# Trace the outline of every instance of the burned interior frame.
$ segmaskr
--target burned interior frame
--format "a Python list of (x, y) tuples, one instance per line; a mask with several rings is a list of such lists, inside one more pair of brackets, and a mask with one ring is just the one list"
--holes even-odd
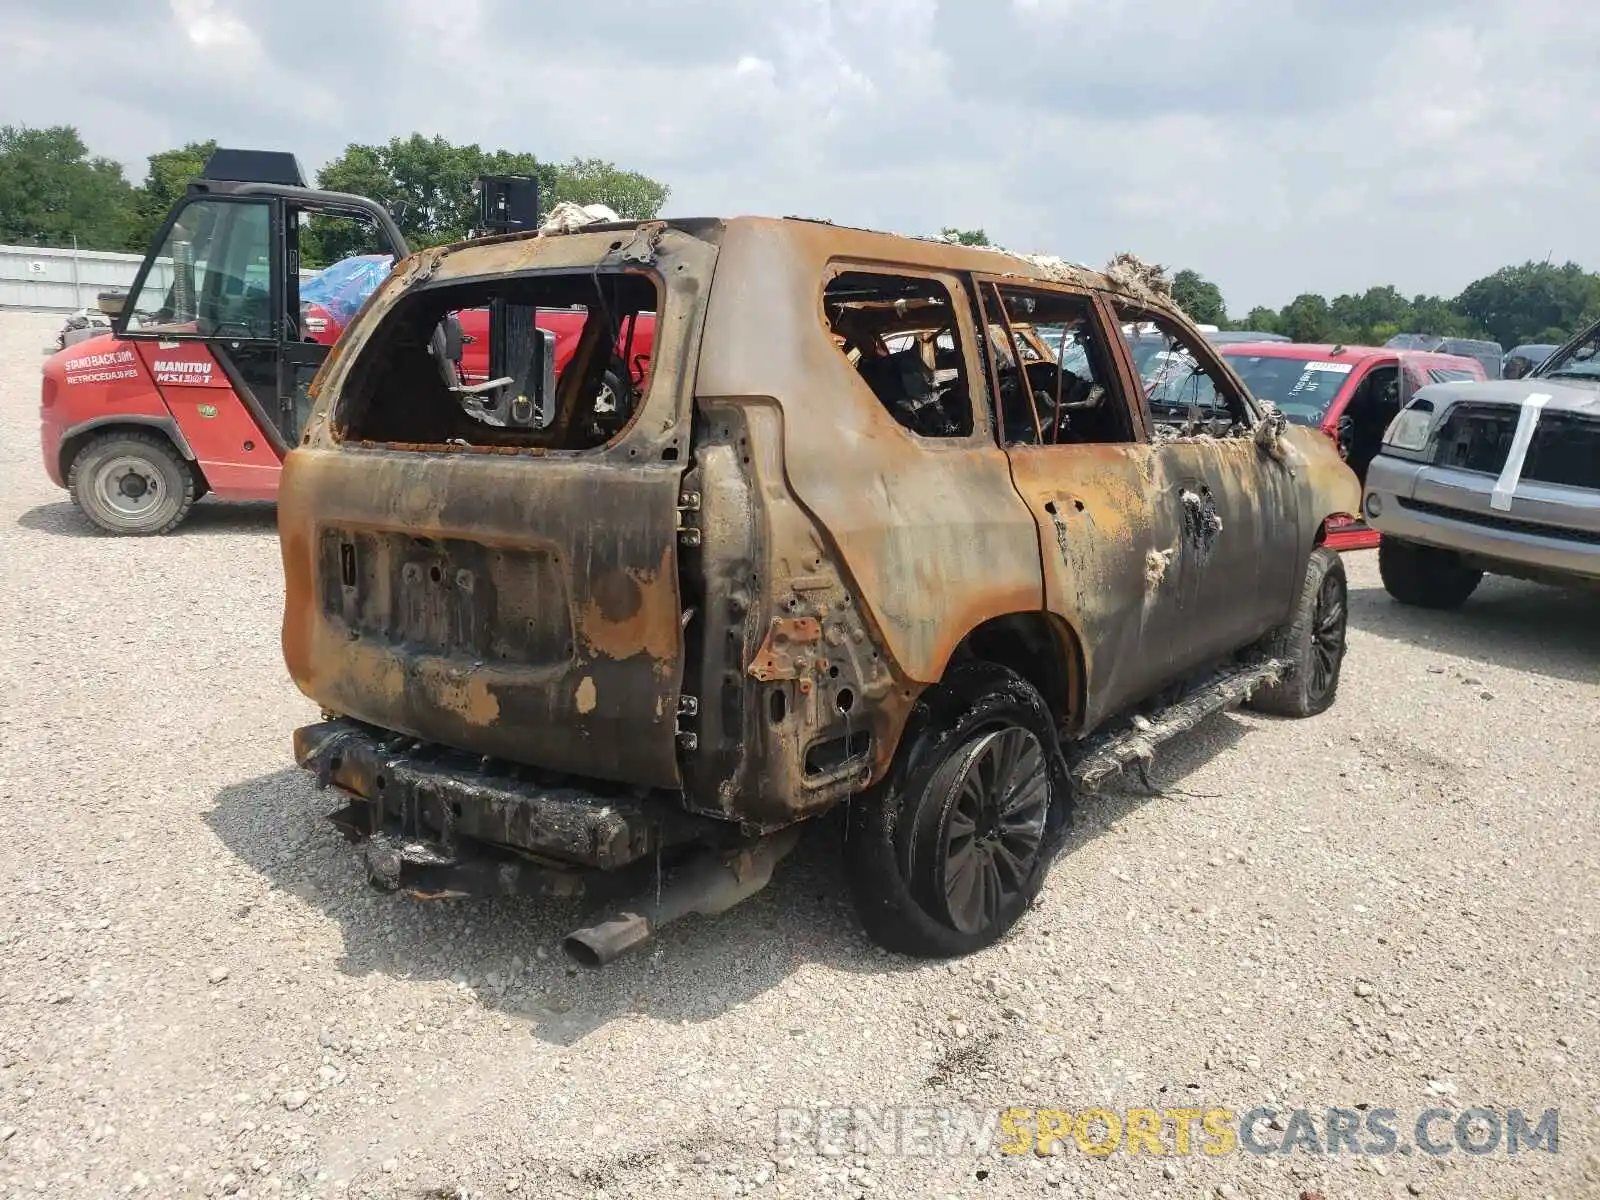
[[(335, 433), (342, 441), (363, 443), (582, 451), (610, 443), (630, 425), (643, 403), (625, 366), (616, 370), (617, 346), (630, 345), (639, 314), (658, 311), (662, 287), (653, 271), (585, 269), (536, 272), (417, 288), (402, 298), (353, 363), (332, 420)], [(465, 381), (457, 368), (460, 351), (459, 312), (489, 309), (489, 379)], [(583, 329), (565, 364), (559, 364), (555, 334), (538, 326), (539, 313), (553, 310), (582, 311)]]
[[(985, 281), (979, 285), (979, 304), (997, 399), (1002, 445), (1049, 445), (1132, 442), (1136, 437), (1132, 416), (1119, 388), (1115, 359), (1097, 320), (1094, 300), (1088, 295)], [(1040, 354), (1051, 347), (1036, 331), (1040, 324), (1062, 327), (1053, 353)], [(1083, 355), (1067, 362), (1068, 339)]]
[(1157, 353), (1161, 360), (1154, 371), (1133, 364), (1141, 390), (1141, 399), (1153, 441), (1202, 436), (1223, 437), (1252, 435), (1256, 418), (1248, 401), (1207, 345), (1196, 339), (1164, 313), (1121, 301), (1114, 303), (1128, 353), (1132, 357), (1134, 340), (1127, 331), (1142, 324), (1154, 324), (1159, 338), (1167, 340), (1167, 350)]
[(925, 438), (966, 438), (974, 429), (969, 369), (956, 310), (956, 300), (946, 282), (931, 276), (883, 273), (845, 268), (832, 276), (824, 287), (823, 308), (830, 335), (886, 411), (902, 428)]

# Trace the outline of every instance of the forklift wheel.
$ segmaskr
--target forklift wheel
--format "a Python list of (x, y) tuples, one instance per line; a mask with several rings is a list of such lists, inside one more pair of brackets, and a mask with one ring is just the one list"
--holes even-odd
[(137, 430), (123, 430), (92, 439), (78, 452), (69, 470), (68, 485), (72, 500), (95, 525), (110, 533), (152, 535), (170, 532), (186, 518), (199, 492), (194, 474), (164, 436)]

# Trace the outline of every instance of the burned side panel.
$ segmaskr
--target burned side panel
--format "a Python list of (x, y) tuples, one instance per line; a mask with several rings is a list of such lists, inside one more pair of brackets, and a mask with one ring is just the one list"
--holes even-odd
[(1280, 435), (1279, 442), (1284, 449), (1284, 463), (1297, 488), (1301, 545), (1308, 548), (1312, 545), (1323, 522), (1330, 515), (1358, 515), (1361, 511), (1361, 490), (1359, 481), (1329, 440), (1317, 430), (1292, 424)]
[(1011, 448), (1010, 455), (1017, 490), (1027, 501), (1042, 533), (1046, 605), (1076, 632), (1083, 649), (1087, 705), (1079, 720), (1088, 727), (1135, 695), (1146, 674), (1140, 663), (1145, 598), (1152, 589), (1147, 576), (1147, 554), (1155, 544), (1154, 512), (1150, 503), (1148, 447), (1130, 444)]
[(759, 825), (779, 825), (827, 807), (858, 790), (886, 767), (917, 686), (897, 683), (854, 593), (838, 569), (832, 551), (784, 486), (784, 414), (771, 400), (710, 401), (702, 406), (703, 429), (696, 442), (696, 465), (686, 483), (700, 496), (698, 577), (704, 584), (690, 626), (689, 655), (701, 668), (695, 751), (684, 758), (690, 806)]
[[(821, 303), (828, 267), (857, 253), (865, 263), (881, 248), (882, 237), (821, 226), (756, 222), (730, 227), (718, 260), (735, 283), (714, 291), (707, 318), (707, 344), (717, 348), (703, 359), (697, 387), (703, 401), (765, 396), (782, 416), (783, 465), (793, 497), (828, 542), (822, 561), (834, 563), (844, 589), (901, 677), (920, 686), (936, 682), (964, 635), (992, 616), (1042, 610), (1038, 530), (1010, 480), (1009, 465), (981, 411), (970, 438), (922, 439), (895, 424), (829, 336)], [(968, 362), (979, 362), (969, 313), (959, 314)], [(774, 598), (793, 595), (789, 580), (773, 581)], [(944, 275), (959, 297), (960, 280)]]

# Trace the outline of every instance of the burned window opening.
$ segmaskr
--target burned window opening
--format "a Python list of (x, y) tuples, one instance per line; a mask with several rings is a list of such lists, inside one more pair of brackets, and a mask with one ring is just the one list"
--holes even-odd
[(1129, 409), (1114, 385), (1115, 371), (1088, 296), (1027, 288), (989, 285), (984, 296), (990, 310), (985, 325), (996, 371), (996, 381), (1005, 445), (1061, 445), (1123, 443), (1135, 440)]
[(969, 375), (950, 289), (934, 278), (845, 271), (831, 279), (824, 290), (824, 311), (835, 343), (894, 421), (912, 433), (926, 438), (961, 438), (974, 431)]
[(1224, 376), (1208, 366), (1206, 358), (1170, 316), (1119, 302), (1116, 307), (1122, 334), (1137, 372), (1154, 442), (1201, 437), (1250, 437), (1255, 435), (1255, 423), (1247, 406)]
[(390, 444), (581, 451), (605, 445), (629, 426), (643, 403), (649, 387), (659, 286), (652, 273), (581, 269), (420, 288), (402, 301), (354, 361), (333, 421), (344, 441)]

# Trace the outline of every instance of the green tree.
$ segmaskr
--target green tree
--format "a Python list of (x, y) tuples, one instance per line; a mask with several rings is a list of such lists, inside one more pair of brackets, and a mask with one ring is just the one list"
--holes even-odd
[(1223, 296), (1217, 285), (1190, 269), (1181, 269), (1173, 277), (1172, 298), (1185, 313), (1196, 323), (1222, 325), (1227, 319)]
[(1333, 330), (1327, 299), (1317, 294), (1301, 294), (1281, 311), (1277, 330), (1297, 342), (1320, 342), (1326, 340)]
[(1559, 330), (1571, 332), (1600, 311), (1600, 277), (1570, 261), (1560, 266), (1529, 261), (1519, 266), (1508, 266), (1468, 285), (1454, 302), (1453, 309), (1487, 330), (1492, 338), (1507, 347)]
[(9, 125), (0, 127), (0, 242), (63, 247), (72, 245), (101, 250), (129, 249), (135, 228), (136, 195), (119, 164), (103, 157), (91, 157), (77, 130), (67, 125), (40, 129)]
[(190, 142), (182, 147), (167, 150), (148, 156), (147, 174), (137, 196), (137, 212), (133, 234), (134, 249), (145, 250), (173, 205), (185, 192), (189, 183), (200, 176), (207, 160), (216, 148), (217, 142), (213, 139), (201, 142)]
[[(537, 172), (540, 181), (541, 207), (548, 212), (557, 202), (570, 201), (582, 204), (600, 203), (606, 205), (626, 220), (645, 220), (657, 217), (671, 192), (668, 186), (637, 172), (621, 169), (613, 163), (596, 158), (584, 159), (574, 158), (567, 163), (539, 166)], [(494, 171), (502, 173), (529, 173), (526, 169), (502, 171), (497, 166)]]
[(981, 228), (968, 230), (964, 230), (954, 227), (943, 227), (940, 235), (943, 240), (956, 244), (967, 246), (987, 247), (993, 245), (985, 231)]
[(1394, 332), (1413, 332), (1435, 336), (1480, 338), (1486, 336), (1486, 330), (1470, 317), (1460, 312), (1454, 303), (1441, 297), (1418, 294), (1412, 299), (1404, 327)]
[[(627, 220), (655, 217), (670, 192), (665, 184), (599, 159), (576, 159), (564, 164), (543, 164), (532, 154), (501, 150), (490, 153), (475, 144), (457, 146), (438, 136), (428, 138), (416, 133), (381, 145), (352, 144), (317, 174), (319, 187), (367, 196), (390, 208), (412, 248), (462, 240), (472, 232), (478, 211), (473, 182), (482, 174), (530, 175), (539, 179), (543, 210), (563, 200), (607, 204)], [(348, 223), (319, 219), (312, 222), (313, 251), (326, 262), (368, 249), (359, 231)]]
[(1236, 327), (1247, 331), (1273, 333), (1279, 332), (1279, 313), (1262, 305), (1251, 309), (1241, 321), (1233, 323)]

